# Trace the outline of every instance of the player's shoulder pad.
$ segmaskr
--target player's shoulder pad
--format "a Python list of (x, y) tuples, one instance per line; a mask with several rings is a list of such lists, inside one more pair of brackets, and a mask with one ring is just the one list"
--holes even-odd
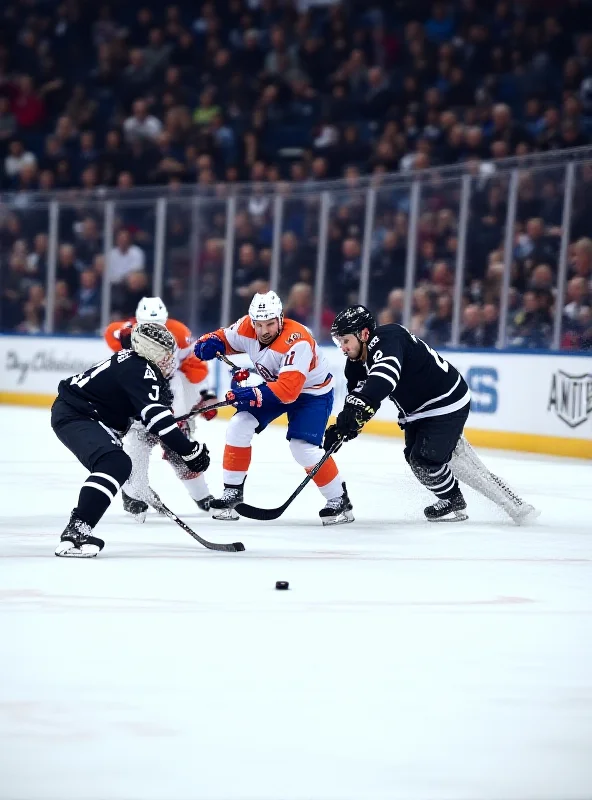
[(190, 329), (183, 323), (175, 319), (167, 319), (166, 326), (169, 331), (174, 337), (178, 347), (182, 350), (192, 344), (193, 338)]
[(237, 335), (252, 339), (256, 338), (255, 331), (251, 320), (249, 316), (245, 315), (230, 326), (230, 330), (237, 334)]
[(281, 333), (272, 345), (271, 349), (281, 352), (286, 352), (299, 343), (306, 343), (312, 348), (315, 343), (311, 333), (307, 327), (296, 321), (291, 319), (285, 319), (283, 328)]

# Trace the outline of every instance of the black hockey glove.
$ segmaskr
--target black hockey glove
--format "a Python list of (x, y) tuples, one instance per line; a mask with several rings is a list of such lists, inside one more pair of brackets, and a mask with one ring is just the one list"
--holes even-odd
[(195, 443), (195, 446), (190, 454), (181, 456), (187, 465), (193, 472), (200, 473), (206, 471), (210, 464), (210, 458), (207, 446), (204, 444)]
[[(337, 452), (345, 440), (343, 438), (339, 432), (336, 423), (327, 428), (324, 435), (323, 446), (324, 450), (327, 451), (332, 448), (335, 443), (340, 442), (341, 444), (332, 452)], [(354, 438), (358, 435), (356, 433), (349, 438)]]
[(358, 392), (352, 392), (346, 396), (344, 407), (337, 417), (336, 424), (337, 432), (341, 437), (345, 441), (355, 438), (366, 423), (373, 417), (377, 410), (370, 403), (368, 399)]

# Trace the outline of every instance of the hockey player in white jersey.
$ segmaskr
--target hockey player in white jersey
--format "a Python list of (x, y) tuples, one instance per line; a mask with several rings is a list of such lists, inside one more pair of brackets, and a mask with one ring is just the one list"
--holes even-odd
[[(195, 345), (195, 355), (206, 362), (220, 354), (247, 353), (264, 382), (254, 387), (233, 386), (227, 397), (238, 410), (228, 425), (223, 462), (225, 490), (221, 498), (212, 500), (213, 518), (221, 520), (238, 520), (239, 516), (233, 507), (243, 501), (243, 489), (251, 459), (251, 442), (255, 433), (261, 433), (270, 422), (286, 413), (288, 418), (287, 437), (293, 457), (306, 470), (310, 470), (323, 456), (321, 448), (323, 436), (333, 403), (333, 379), (326, 360), (308, 329), (296, 321), (284, 318), (281, 300), (274, 292), (255, 294), (249, 308), (249, 313), (229, 327), (219, 329), (200, 338)], [(353, 521), (352, 506), (334, 460), (329, 458), (313, 479), (327, 503), (320, 513), (323, 525)]]

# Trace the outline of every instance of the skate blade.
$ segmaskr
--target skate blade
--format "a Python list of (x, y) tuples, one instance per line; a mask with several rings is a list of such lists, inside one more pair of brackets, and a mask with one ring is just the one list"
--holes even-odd
[(468, 515), (463, 512), (456, 511), (442, 517), (436, 518), (432, 518), (426, 517), (427, 521), (432, 522), (438, 523), (447, 522), (459, 522), (468, 520)]
[(323, 526), (329, 526), (341, 524), (346, 524), (355, 521), (352, 511), (346, 511), (334, 517), (325, 517), (321, 518)]
[(212, 513), (212, 519), (223, 521), (238, 521), (240, 518), (239, 514), (233, 509), (221, 509), (223, 510), (218, 510)]
[(85, 544), (78, 548), (73, 546), (72, 543), (66, 542), (62, 542), (56, 547), (55, 554), (57, 557), (76, 558), (89, 558), (97, 556), (100, 551), (100, 548), (92, 544)]
[(147, 515), (147, 512), (143, 512), (139, 514), (131, 514), (132, 517), (135, 523), (140, 524), (144, 523), (146, 519)]
[(519, 526), (527, 525), (537, 519), (541, 514), (541, 510), (529, 505), (522, 510), (520, 514), (516, 515), (510, 515), (515, 524)]

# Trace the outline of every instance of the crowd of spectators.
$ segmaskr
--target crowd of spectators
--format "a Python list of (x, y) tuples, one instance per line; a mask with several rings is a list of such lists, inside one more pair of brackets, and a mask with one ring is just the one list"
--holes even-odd
[[(491, 347), (497, 342), (508, 180), (492, 166), (497, 159), (588, 145), (592, 131), (592, 6), (585, 0), (464, 0), (458, 2), (388, 1), (226, 0), (175, 3), (131, 2), (117, 6), (92, 0), (7, 0), (0, 10), (0, 179), (6, 202), (0, 205), (1, 329), (33, 333), (45, 330), (49, 213), (43, 203), (61, 189), (54, 330), (81, 333), (98, 329), (103, 281), (110, 281), (112, 314), (132, 314), (136, 300), (151, 288), (156, 238), (156, 202), (143, 201), (141, 187), (162, 185), (169, 200), (165, 229), (166, 298), (182, 315), (189, 307), (188, 282), (198, 294), (192, 305), (203, 328), (219, 322), (226, 216), (225, 199), (239, 181), (252, 181), (251, 190), (240, 194), (234, 226), (234, 314), (243, 312), (249, 293), (270, 283), (274, 207), (270, 189), (277, 189), (284, 199), (280, 254), (281, 289), (291, 316), (311, 322), (320, 214), (319, 186), (329, 179), (344, 179), (331, 200), (323, 329), (325, 333), (334, 310), (357, 298), (365, 230), (364, 175), (370, 175), (378, 190), (371, 240), (370, 304), (383, 321), (402, 319), (410, 189), (389, 184), (388, 175), (462, 163), (474, 177), (466, 255), (461, 341), (464, 346)], [(543, 348), (550, 345), (556, 296), (564, 172), (560, 168), (521, 175), (505, 345)], [(412, 329), (437, 346), (450, 342), (458, 235), (460, 182), (434, 182), (422, 192)], [(561, 342), (568, 348), (590, 347), (592, 294), (589, 215), (591, 177), (586, 165), (578, 171)], [(111, 248), (104, 252), (104, 189), (118, 189)], [(195, 212), (184, 188), (189, 185), (206, 200)]]

